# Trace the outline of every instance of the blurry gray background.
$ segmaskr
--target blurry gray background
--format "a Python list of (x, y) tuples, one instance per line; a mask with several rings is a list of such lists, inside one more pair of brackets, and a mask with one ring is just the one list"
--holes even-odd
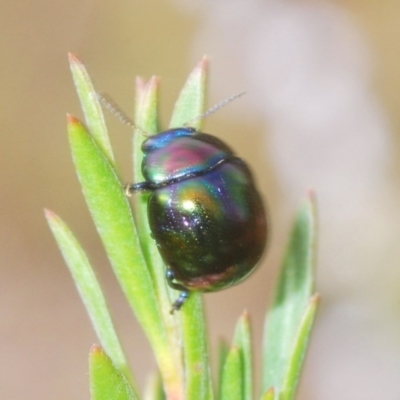
[[(100, 91), (107, 91), (128, 113), (132, 112), (135, 75), (162, 77), (161, 116), (166, 127), (173, 103), (188, 73), (204, 53), (211, 57), (210, 105), (244, 89), (248, 94), (206, 120), (205, 130), (229, 142), (251, 166), (269, 206), (274, 234), (261, 267), (246, 283), (227, 291), (206, 296), (212, 348), (221, 336), (230, 340), (236, 320), (245, 307), (250, 311), (254, 323), (257, 370), (260, 366), (260, 341), (265, 310), (294, 212), (309, 186), (317, 192), (320, 222), (318, 288), (323, 298), (301, 386), (299, 399), (352, 400), (400, 399), (400, 338), (400, 215), (399, 211), (400, 77), (400, 2), (394, 0), (306, 1), (247, 0), (213, 1), (157, 0), (137, 1), (2, 1), (0, 18), (1, 68), (1, 128), (0, 323), (0, 399), (89, 399), (87, 355), (96, 338), (69, 275), (43, 218), (43, 206), (54, 210), (68, 222), (88, 249), (102, 279), (130, 360), (142, 386), (155, 365), (150, 348), (125, 303), (113, 277), (83, 201), (71, 161), (66, 134), (66, 111), (81, 116), (65, 56), (69, 50), (81, 56)], [(111, 117), (108, 121), (124, 178), (131, 180), (130, 149), (130, 130)]]

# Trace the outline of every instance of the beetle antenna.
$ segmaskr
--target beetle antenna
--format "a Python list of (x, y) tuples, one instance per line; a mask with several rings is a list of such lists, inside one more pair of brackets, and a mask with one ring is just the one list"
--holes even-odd
[(141, 129), (135, 125), (131, 118), (130, 119), (127, 115), (117, 104), (107, 93), (96, 93), (98, 99), (103, 106), (121, 122), (126, 125), (132, 128), (138, 130), (142, 134), (147, 137), (150, 135)]
[(184, 125), (189, 127), (192, 123), (202, 119), (206, 118), (217, 111), (231, 102), (246, 94), (246, 92), (243, 92), (236, 94), (229, 97), (216, 104), (209, 109), (204, 113), (199, 116), (196, 117)]

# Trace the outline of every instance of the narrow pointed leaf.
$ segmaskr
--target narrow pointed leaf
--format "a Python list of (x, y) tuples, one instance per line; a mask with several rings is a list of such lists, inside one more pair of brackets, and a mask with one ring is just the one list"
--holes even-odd
[(206, 88), (208, 73), (208, 66), (209, 62), (207, 57), (205, 55), (188, 78), (182, 90), (176, 103), (170, 123), (170, 128), (182, 127), (188, 124), (192, 127), (199, 129), (201, 125), (201, 119), (195, 119), (204, 113), (205, 100), (206, 96)]
[(152, 345), (162, 375), (172, 394), (180, 391), (180, 382), (174, 373), (175, 367), (168, 350), (168, 341), (158, 305), (151, 276), (148, 270), (142, 254), (129, 204), (115, 170), (106, 157), (101, 149), (86, 131), (82, 124), (76, 119), (71, 117), (69, 123), (69, 137), (74, 161), (80, 182), (90, 211), (109, 258), (114, 271), (125, 294), (140, 323), (145, 331)]
[[(148, 267), (153, 279), (160, 306), (164, 314), (167, 318), (167, 323), (172, 319), (169, 313), (170, 307), (170, 299), (167, 291), (165, 277), (165, 268), (154, 240), (151, 238), (151, 232), (148, 221), (147, 204), (149, 193), (136, 193), (132, 196), (135, 206), (135, 218), (138, 228), (139, 238)], [(136, 93), (135, 124), (148, 134), (153, 134), (157, 133), (158, 125), (158, 112), (159, 78), (153, 77), (147, 84), (139, 78), (136, 83)], [(133, 140), (134, 144), (133, 149), (134, 179), (135, 184), (144, 180), (141, 169), (143, 154), (141, 150), (141, 144), (146, 137), (142, 133), (135, 129)]]
[(197, 292), (192, 292), (181, 310), (183, 323), (183, 338), (185, 362), (186, 390), (186, 400), (210, 400), (213, 398), (211, 378), (207, 338), (206, 325), (201, 294)]
[(50, 227), (73, 278), (79, 293), (88, 313), (94, 328), (102, 346), (106, 350), (116, 367), (123, 372), (128, 379), (133, 383), (133, 379), (110, 315), (106, 301), (99, 282), (86, 254), (79, 242), (65, 223), (54, 213), (45, 209), (45, 214)]
[[(201, 297), (197, 294), (193, 294), (191, 299), (184, 307), (183, 326), (186, 381), (186, 399), (211, 399), (212, 395), (208, 352), (203, 311)], [(177, 292), (171, 290), (167, 291), (165, 285), (165, 268), (154, 243), (150, 239), (150, 231), (147, 219), (147, 195), (139, 194), (136, 198), (136, 207), (138, 222), (142, 230), (141, 239), (146, 259), (149, 265), (155, 287), (171, 346), (175, 350), (171, 352), (175, 360), (182, 360), (182, 348), (175, 345), (179, 339), (181, 315), (169, 316), (170, 301), (166, 301), (169, 292), (175, 299)], [(181, 92), (173, 113), (171, 127), (180, 126), (201, 114), (204, 110), (205, 87), (208, 61), (204, 58), (191, 74)], [(137, 80), (137, 93), (135, 119), (136, 125), (149, 134), (159, 130), (157, 114), (158, 79), (153, 77), (147, 85), (141, 80)], [(140, 168), (142, 157), (140, 147), (143, 137), (139, 137), (136, 130), (134, 141), (134, 175), (137, 183), (143, 179)], [(177, 376), (183, 376), (183, 371), (178, 369), (178, 364), (175, 369)], [(193, 309), (193, 313), (187, 313), (186, 309)]]
[(137, 400), (138, 398), (130, 386), (128, 381), (125, 377), (114, 365), (110, 359), (100, 346), (94, 345), (91, 350), (89, 360), (90, 379), (91, 397), (92, 400)]
[(281, 400), (292, 400), (295, 396), (307, 348), (310, 338), (311, 332), (317, 309), (319, 297), (315, 294), (311, 299), (301, 322), (297, 337), (296, 337), (291, 356), (289, 360), (289, 364), (287, 372), (283, 382), (283, 387), (281, 396)]
[(87, 127), (91, 134), (110, 162), (114, 163), (114, 158), (103, 113), (95, 89), (83, 63), (74, 55), (70, 52), (69, 57), (70, 67), (77, 92), (84, 114)]
[(235, 334), (234, 341), (234, 345), (238, 348), (241, 359), (243, 374), (242, 380), (243, 382), (243, 396), (244, 400), (253, 400), (253, 366), (252, 353), (251, 332), (251, 328), (250, 324), (249, 315), (247, 311), (245, 311), (240, 318), (237, 324)]
[(217, 398), (220, 399), (221, 397), (221, 388), (223, 372), (223, 369), (225, 365), (227, 357), (229, 353), (229, 347), (228, 343), (224, 340), (221, 340), (219, 344), (219, 348), (218, 367), (217, 394)]
[(243, 369), (242, 358), (240, 354), (240, 350), (234, 346), (229, 352), (226, 361), (223, 371), (221, 390), (221, 400), (240, 400), (244, 399), (243, 390)]
[(314, 285), (314, 258), (315, 224), (314, 204), (311, 195), (301, 206), (296, 219), (284, 260), (278, 283), (275, 299), (267, 316), (264, 340), (264, 352), (263, 391), (274, 386), (280, 393), (289, 366), (290, 360), (302, 320), (312, 294)]
[[(165, 267), (155, 242), (152, 237), (148, 221), (147, 204), (149, 193), (136, 193), (132, 196), (135, 207), (135, 220), (138, 226), (139, 238), (143, 252), (148, 268), (153, 280), (155, 292), (169, 341), (170, 355), (174, 361), (175, 366), (173, 373), (178, 384), (183, 390), (184, 382), (184, 378), (182, 362), (182, 347), (175, 344), (181, 341), (181, 334), (182, 330), (179, 316), (172, 317), (170, 313), (172, 299), (177, 296), (177, 291), (170, 289), (167, 285), (165, 275)], [(147, 83), (137, 78), (136, 88), (135, 124), (147, 133), (155, 133), (158, 128), (158, 115), (157, 111), (159, 86), (159, 79), (154, 77)], [(141, 169), (141, 164), (143, 156), (141, 149), (141, 144), (146, 137), (136, 129), (133, 140), (134, 144), (133, 150), (134, 180), (135, 184), (144, 180)]]
[[(208, 349), (206, 325), (203, 308), (202, 298), (199, 293), (193, 292), (181, 311), (181, 315), (183, 327), (183, 351), (185, 363), (186, 391), (186, 400), (210, 400), (213, 398)], [(204, 57), (190, 75), (181, 91), (172, 116), (170, 127), (180, 127), (202, 114), (204, 111), (204, 104), (206, 85), (208, 70), (208, 60)], [(197, 120), (193, 127), (200, 128), (200, 122)]]

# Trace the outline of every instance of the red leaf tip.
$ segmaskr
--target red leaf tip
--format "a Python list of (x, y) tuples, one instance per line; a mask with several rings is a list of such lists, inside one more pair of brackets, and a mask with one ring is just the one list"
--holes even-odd
[(73, 115), (71, 114), (67, 114), (67, 120), (69, 124), (78, 124), (80, 125), (81, 123), (79, 119)]
[(46, 218), (49, 219), (53, 219), (57, 216), (56, 215), (52, 210), (45, 208), (44, 209), (44, 213)]
[(95, 354), (100, 354), (104, 353), (104, 351), (102, 347), (98, 344), (94, 344), (91, 346), (90, 353)]
[(81, 64), (82, 63), (76, 54), (72, 53), (73, 52), (68, 52), (68, 58), (70, 63), (77, 63)]
[(195, 67), (190, 75), (191, 76), (201, 75), (206, 74), (207, 71), (209, 67), (209, 57), (205, 55), (198, 63)]
[(248, 310), (246, 309), (244, 309), (242, 313), (241, 318), (246, 321), (249, 321), (250, 319), (250, 314)]
[(308, 188), (307, 191), (307, 198), (313, 202), (315, 202), (316, 197), (315, 190), (312, 188)]
[(200, 62), (199, 61), (199, 66), (204, 69), (208, 69), (210, 62), (210, 57), (207, 55), (203, 55), (203, 56)]
[(140, 94), (155, 90), (156, 90), (160, 83), (160, 77), (156, 76), (152, 76), (147, 82), (143, 77), (136, 77), (136, 91)]

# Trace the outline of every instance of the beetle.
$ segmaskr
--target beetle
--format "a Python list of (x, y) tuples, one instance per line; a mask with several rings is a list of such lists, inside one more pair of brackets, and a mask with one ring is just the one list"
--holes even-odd
[(143, 143), (141, 148), (144, 155), (142, 163), (142, 171), (145, 181), (124, 186), (128, 196), (141, 191), (150, 191), (147, 208), (150, 229), (161, 256), (166, 265), (166, 278), (169, 286), (181, 292), (178, 298), (173, 304), (171, 313), (181, 308), (191, 291), (209, 292), (224, 289), (241, 282), (254, 270), (264, 251), (268, 234), (266, 212), (261, 198), (247, 164), (233, 153), (230, 147), (215, 136), (201, 132), (189, 127), (181, 127), (164, 131), (148, 137)]

